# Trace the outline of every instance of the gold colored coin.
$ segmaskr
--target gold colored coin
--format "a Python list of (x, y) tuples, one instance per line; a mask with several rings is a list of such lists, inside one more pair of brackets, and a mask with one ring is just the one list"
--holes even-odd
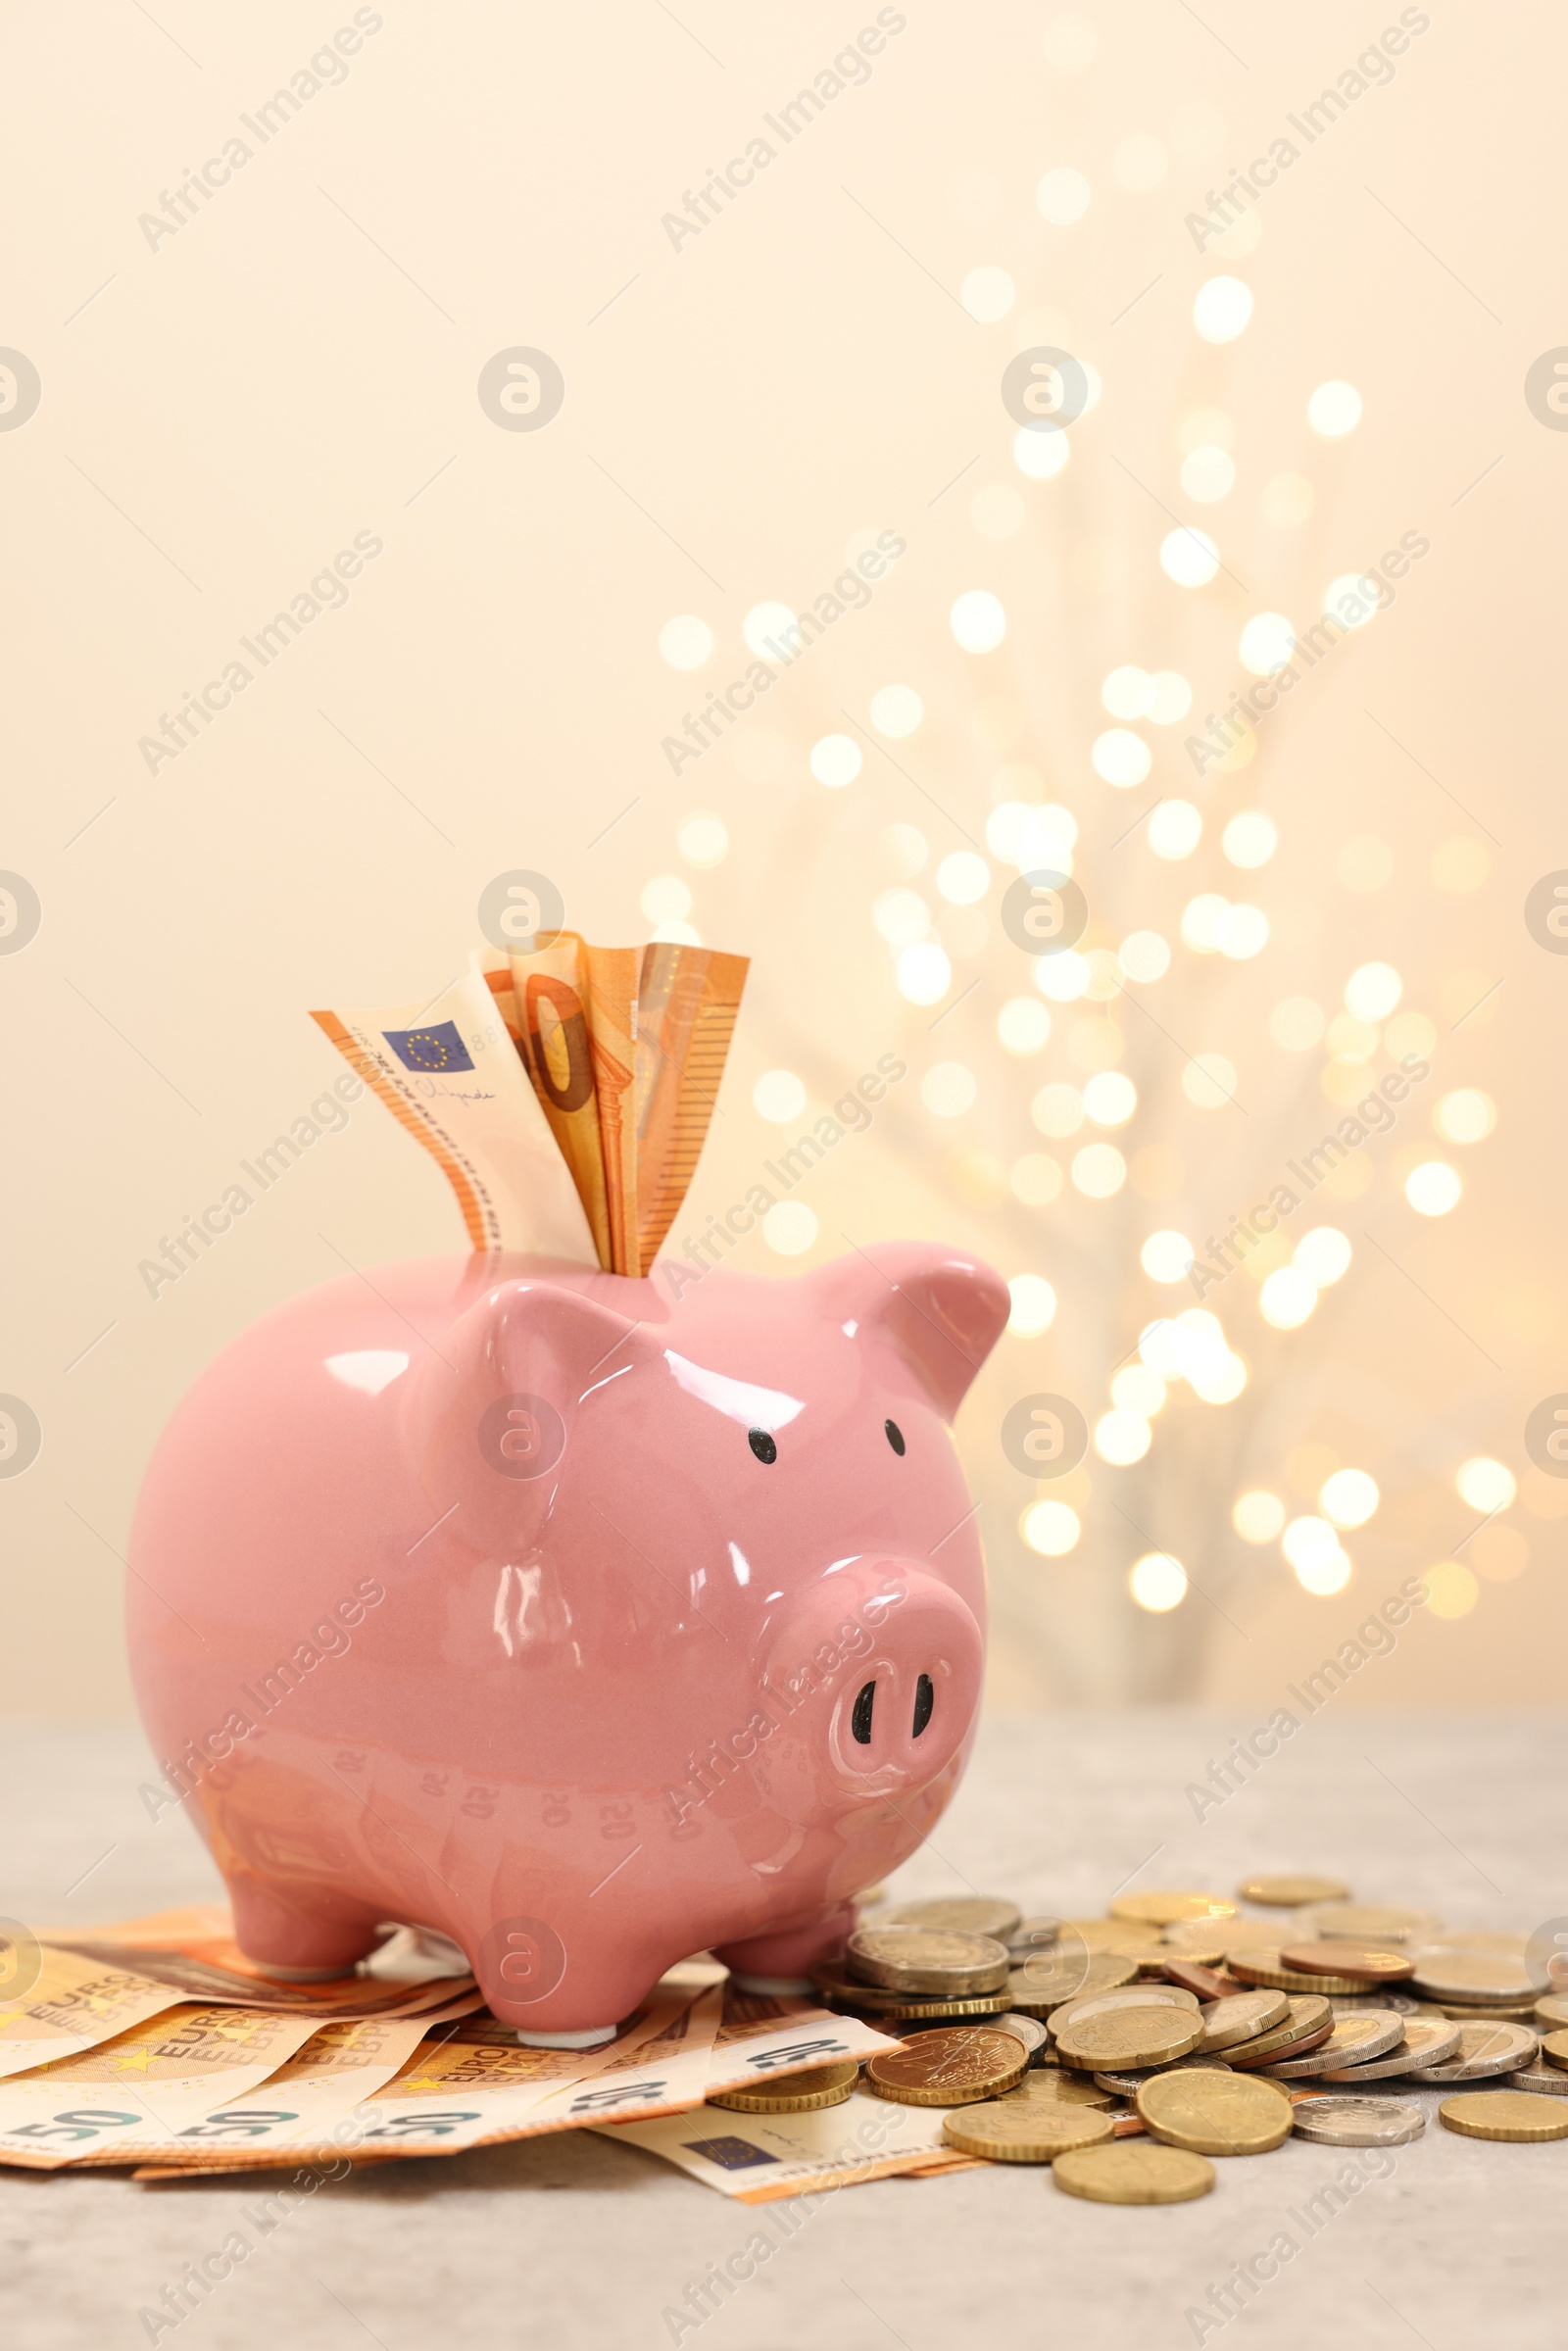
[(881, 2097), (902, 2103), (950, 2106), (991, 2098), (1016, 2085), (1026, 2070), (1028, 2054), (1019, 2040), (989, 2026), (942, 2028), (912, 2034), (898, 2051), (878, 2051), (866, 2064), (866, 2086)]
[(1080, 2198), (1118, 2205), (1153, 2205), (1190, 2200), (1208, 2192), (1216, 2183), (1213, 2166), (1195, 2153), (1139, 2139), (1125, 2139), (1112, 2145), (1064, 2152), (1051, 2167), (1054, 2185)]
[(1087, 2147), (1113, 2139), (1115, 2127), (1107, 2114), (1081, 2108), (1057, 2107), (1045, 2099), (1018, 2103), (1006, 2099), (969, 2106), (945, 2118), (944, 2137), (960, 2151), (998, 2161), (1046, 2164), (1067, 2149)]
[(1536, 2001), (1533, 2012), (1533, 2019), (1546, 2031), (1568, 2027), (1568, 1996), (1560, 1994), (1548, 1994)]
[(1136, 2110), (1152, 2133), (1164, 2143), (1203, 2155), (1233, 2156), (1261, 2154), (1282, 2145), (1294, 2127), (1291, 2102), (1271, 2083), (1226, 2071), (1185, 2071), (1156, 2077), (1141, 2085), (1136, 2094)]
[(1225, 1996), (1211, 2002), (1202, 2012), (1202, 2034), (1198, 2048), (1208, 2055), (1252, 2041), (1290, 2020), (1290, 1995), (1262, 1987), (1252, 1991)]
[(1061, 1922), (1056, 1948), (1070, 1951), (1076, 1947), (1092, 1953), (1108, 1952), (1128, 1956), (1161, 1951), (1163, 1939), (1159, 1928), (1146, 1922), (1109, 1917), (1095, 1919), (1068, 1919)]
[(1525, 2091), (1507, 2090), (1466, 2093), (1443, 2100), (1438, 2112), (1445, 2127), (1467, 2136), (1499, 2141), (1528, 2142), (1568, 2138), (1568, 2113), (1541, 2099), (1539, 2095)]
[(929, 1899), (900, 1904), (877, 1919), (877, 1927), (913, 1926), (989, 1936), (1005, 1942), (1021, 1924), (1021, 1912), (1016, 1904), (999, 1897), (972, 1896)]
[(1063, 2063), (1090, 2072), (1166, 2064), (1196, 2048), (1202, 2034), (1202, 2017), (1185, 2009), (1144, 2004), (1075, 2016), (1053, 2036)]
[(1010, 1971), (1005, 1946), (993, 1938), (915, 1925), (859, 1929), (849, 1937), (846, 1948), (847, 1974), (871, 1984), (906, 1992), (979, 1994), (1004, 1987)]
[(728, 2090), (710, 2093), (706, 2103), (741, 2112), (767, 2113), (810, 2111), (845, 2103), (853, 2093), (858, 2081), (858, 2066), (853, 2059), (808, 2069), (769, 2081), (757, 2081)]
[(1317, 1994), (1287, 1994), (1289, 2016), (1281, 2024), (1228, 2052), (1227, 2063), (1248, 2069), (1276, 2055), (1294, 2054), (1320, 2035), (1326, 2037), (1336, 2020), (1330, 1999)]
[(1402, 1906), (1334, 1901), (1307, 1905), (1295, 1923), (1300, 1935), (1377, 1942), (1431, 1943), (1442, 1934), (1442, 1922), (1432, 1913)]
[(1094, 2082), (1092, 2079), (1052, 2068), (1030, 2070), (1014, 2088), (1004, 2093), (1001, 2103), (1015, 2100), (1075, 2108), (1105, 2109), (1115, 2102), (1112, 2094)]
[(1163, 1938), (1166, 1947), (1183, 1957), (1200, 1957), (1203, 1951), (1217, 1947), (1221, 1952), (1232, 1949), (1247, 1950), (1262, 1947), (1278, 1948), (1282, 1938), (1282, 1921), (1239, 1917), (1209, 1921), (1177, 1922), (1164, 1930)]
[(1271, 1949), (1227, 1950), (1226, 1964), (1230, 1973), (1243, 1983), (1293, 1991), (1348, 1994), (1366, 1989), (1369, 1980), (1364, 1978), (1305, 1972), (1286, 1966), (1277, 1946)]
[(1568, 2069), (1568, 2030), (1560, 2030), (1544, 2035), (1540, 2045), (1541, 2055), (1554, 2067)]
[(1334, 1879), (1304, 1874), (1259, 1876), (1249, 1879), (1238, 1890), (1241, 1899), (1266, 1906), (1299, 1908), (1309, 1904), (1346, 1900), (1349, 1888)]
[(1233, 1918), (1236, 1914), (1235, 1903), (1217, 1895), (1188, 1890), (1150, 1890), (1122, 1893), (1112, 1898), (1110, 1909), (1113, 1918), (1146, 1923), (1162, 1928), (1175, 1923)]
[(1012, 1971), (1006, 1988), (1007, 2004), (1027, 2015), (1044, 2016), (1066, 2000), (1131, 1984), (1139, 1970), (1136, 1959), (1110, 1954), (1066, 1954), (1056, 1951), (1034, 1955)]
[(840, 1969), (823, 1966), (811, 1970), (811, 1979), (826, 2003), (833, 2009), (857, 2011), (890, 2024), (906, 2021), (945, 2022), (954, 2017), (985, 2018), (1001, 2015), (1009, 2001), (1005, 1990), (972, 1995), (905, 1993), (858, 1982)]

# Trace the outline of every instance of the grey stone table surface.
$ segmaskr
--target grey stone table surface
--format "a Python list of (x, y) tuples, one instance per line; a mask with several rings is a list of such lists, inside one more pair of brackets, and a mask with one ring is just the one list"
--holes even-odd
[[(1296, 2140), (1266, 2158), (1221, 2162), (1214, 2193), (1180, 2207), (1124, 2210), (1068, 2199), (1043, 2168), (1007, 2167), (862, 2184), (817, 2200), (777, 2252), (701, 2323), (671, 2321), (692, 2284), (744, 2246), (760, 2218), (636, 2149), (582, 2132), (370, 2170), (322, 2186), (270, 2233), (195, 2312), (157, 2337), (185, 2351), (337, 2351), (548, 2345), (551, 2351), (700, 2342), (704, 2351), (943, 2351), (1019, 2342), (1150, 2351), (1219, 2340), (1314, 2351), (1346, 2341), (1377, 2351), (1560, 2346), (1568, 2335), (1568, 2146), (1478, 2143), (1441, 2129), (1433, 2091), (1425, 2136), (1361, 2169), (1355, 2193), (1322, 2194), (1357, 2157)], [(1568, 1913), (1568, 1719), (1348, 1715), (1314, 1722), (1234, 1795), (1200, 1809), (1190, 1793), (1243, 1724), (1164, 1712), (988, 1721), (965, 1784), (930, 1843), (898, 1876), (898, 1892), (1003, 1891), (1034, 1909), (1097, 1915), (1123, 1882), (1231, 1889), (1252, 1869), (1309, 1868), (1343, 1874), (1360, 1895), (1428, 1905), (1452, 1925), (1533, 1928)], [(259, 2196), (255, 2178), (140, 2187), (122, 2174), (46, 2176), (0, 2171), (0, 2322), (8, 2351), (145, 2344), (140, 2311), (238, 2228)], [(152, 1768), (131, 1730), (22, 1730), (7, 1736), (0, 1910), (26, 1921), (100, 1920), (213, 1894), (218, 1883), (188, 1825), (167, 1811), (154, 1823), (137, 1791)], [(1273, 2246), (1272, 2274), (1240, 2293), (1235, 2273)]]

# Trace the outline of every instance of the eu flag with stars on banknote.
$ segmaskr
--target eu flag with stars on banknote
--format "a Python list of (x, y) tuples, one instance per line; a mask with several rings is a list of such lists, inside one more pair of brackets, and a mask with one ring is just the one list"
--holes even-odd
[(471, 1071), (475, 1065), (465, 1045), (455, 1022), (447, 1021), (432, 1026), (397, 1032), (382, 1032), (386, 1042), (406, 1068), (420, 1072)]

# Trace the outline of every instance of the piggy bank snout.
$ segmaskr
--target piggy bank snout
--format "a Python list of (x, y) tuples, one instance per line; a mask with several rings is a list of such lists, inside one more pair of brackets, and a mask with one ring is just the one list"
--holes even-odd
[(969, 1736), (978, 1707), (983, 1670), (983, 1637), (975, 1615), (954, 1592), (913, 1562), (889, 1558), (866, 1563), (849, 1588), (819, 1588), (812, 1608), (791, 1630), (796, 1645), (810, 1643), (819, 1659), (824, 1653), (808, 1618), (826, 1611), (837, 1629), (826, 1649), (834, 1661), (824, 1709), (813, 1728), (826, 1741), (826, 1761), (844, 1792), (873, 1796), (921, 1788), (944, 1772)]

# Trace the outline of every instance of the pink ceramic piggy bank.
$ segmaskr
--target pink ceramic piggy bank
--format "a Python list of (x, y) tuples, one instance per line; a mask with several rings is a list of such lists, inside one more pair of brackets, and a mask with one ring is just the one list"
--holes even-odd
[(489, 1255), (399, 1263), (303, 1295), (256, 1324), (199, 1378), (161, 1438), (132, 1531), (128, 1635), (141, 1708), (171, 1788), (187, 1798), (229, 1887), (241, 1946), (275, 1972), (341, 1974), (373, 1947), (386, 1921), (432, 1926), (463, 1946), (491, 2008), (527, 2038), (585, 2045), (611, 2032), (668, 1964), (710, 1946), (747, 1978), (781, 1985), (841, 1949), (857, 1894), (917, 1847), (954, 1792), (975, 1731), (983, 1659), (983, 1567), (971, 1505), (946, 1427), (1007, 1318), (1008, 1292), (994, 1271), (957, 1251), (900, 1244), (776, 1282), (714, 1269), (680, 1294), (549, 1259)]

